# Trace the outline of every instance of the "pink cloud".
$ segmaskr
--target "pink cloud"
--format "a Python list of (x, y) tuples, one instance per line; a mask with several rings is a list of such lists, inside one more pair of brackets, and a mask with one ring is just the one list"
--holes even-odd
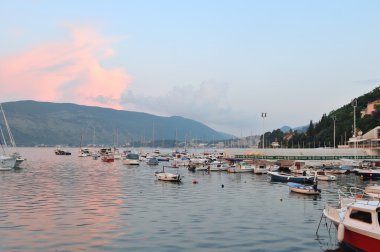
[(123, 69), (117, 68), (106, 68), (100, 64), (102, 61), (115, 55), (115, 51), (111, 46), (113, 40), (102, 36), (89, 27), (77, 27), (71, 26), (69, 29), (71, 37), (65, 41), (45, 43), (18, 54), (0, 58), (0, 85), (1, 89), (0, 96), (0, 100), (14, 100), (31, 99), (44, 101), (63, 102), (72, 102), (81, 104), (121, 109), (120, 100), (121, 94), (126, 90), (130, 77)]

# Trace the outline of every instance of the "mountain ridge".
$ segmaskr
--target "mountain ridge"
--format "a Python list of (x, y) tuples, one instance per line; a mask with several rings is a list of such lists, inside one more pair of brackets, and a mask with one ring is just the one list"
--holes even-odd
[[(208, 141), (215, 139), (224, 140), (233, 137), (231, 135), (217, 131), (200, 122), (179, 116), (172, 116), (168, 117), (153, 115), (149, 113), (114, 109), (68, 103), (43, 102), (31, 100), (23, 100), (2, 103), (5, 113), (16, 142), (19, 146), (48, 145), (67, 145), (74, 146), (91, 144), (112, 145), (117, 141), (121, 144), (129, 142), (136, 142), (138, 141), (146, 143), (159, 140), (175, 139), (179, 141), (183, 141), (196, 138), (201, 140)], [(2, 118), (0, 122), (2, 129), (6, 129)], [(83, 140), (81, 144), (81, 137)]]

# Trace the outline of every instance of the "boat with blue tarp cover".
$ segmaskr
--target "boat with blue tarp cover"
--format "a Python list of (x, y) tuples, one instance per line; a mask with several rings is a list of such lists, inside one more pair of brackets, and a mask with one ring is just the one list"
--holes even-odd
[(300, 193), (308, 195), (319, 195), (321, 192), (321, 190), (317, 188), (317, 184), (315, 183), (313, 186), (296, 183), (290, 182), (287, 183), (287, 184), (292, 192)]

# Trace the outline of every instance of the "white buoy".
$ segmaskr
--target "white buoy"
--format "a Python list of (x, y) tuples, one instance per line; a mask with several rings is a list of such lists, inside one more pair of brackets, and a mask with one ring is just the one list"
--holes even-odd
[(344, 227), (343, 223), (340, 223), (338, 226), (337, 236), (337, 240), (340, 242), (342, 242), (344, 238), (345, 227)]

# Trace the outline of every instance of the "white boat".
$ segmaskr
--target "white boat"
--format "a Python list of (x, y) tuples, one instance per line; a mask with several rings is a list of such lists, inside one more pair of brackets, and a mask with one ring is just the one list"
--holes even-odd
[(313, 186), (296, 183), (290, 182), (287, 183), (287, 184), (289, 187), (290, 191), (303, 194), (310, 195), (319, 195), (321, 192), (321, 190), (317, 188), (316, 184), (313, 185)]
[(374, 199), (376, 199), (380, 200), (380, 186), (378, 185), (372, 185), (374, 186), (369, 186), (365, 187), (364, 191), (366, 195), (367, 194), (370, 197)]
[(122, 155), (122, 153), (120, 153), (119, 149), (115, 148), (114, 149), (114, 153), (113, 151), (114, 159), (120, 160), (118, 159), (121, 159)]
[(181, 180), (181, 176), (179, 174), (175, 174), (166, 172), (159, 172), (155, 173), (155, 175), (158, 181), (159, 180), (175, 182), (180, 182)]
[(78, 157), (88, 157), (92, 156), (92, 155), (89, 149), (87, 148), (80, 148), (79, 152)]
[(242, 162), (243, 163), (239, 163), (236, 167), (232, 167), (227, 169), (227, 172), (232, 173), (245, 173), (252, 172), (255, 166), (250, 165), (246, 163)]
[[(2, 169), (9, 169), (6, 167), (10, 164), (8, 163), (13, 163), (12, 159), (14, 159), (16, 160), (12, 168), (19, 168), (20, 164), (24, 161), (27, 160), (21, 156), (20, 153), (16, 152), (14, 152), (11, 156), (7, 156), (4, 150), (4, 155), (5, 159), (3, 159), (3, 163), (4, 162), (1, 166), (5, 168)], [(15, 148), (16, 148), (16, 144), (12, 133), (10, 128), (2, 106), (0, 102), (0, 109), (2, 113), (4, 121), (7, 131), (10, 142), (12, 147)], [(8, 147), (2, 130), (0, 126), (0, 128), (1, 134), (4, 141), (5, 147)]]
[(313, 173), (311, 174), (316, 174), (316, 177), (318, 181), (336, 181), (336, 176), (330, 174), (324, 171), (318, 170), (320, 171), (316, 171)]
[(135, 153), (128, 153), (123, 161), (123, 164), (128, 165), (138, 165), (140, 164), (139, 155)]
[(175, 174), (167, 172), (166, 173), (164, 169), (165, 167), (164, 165), (162, 171), (159, 171), (155, 172), (155, 176), (157, 180), (167, 181), (174, 182), (181, 182), (181, 178), (180, 174)]
[(228, 168), (231, 168), (231, 166), (226, 163), (220, 162), (222, 161), (215, 161), (209, 164), (209, 170), (212, 171), (227, 171)]
[(10, 156), (0, 155), (0, 170), (2, 171), (9, 170), (13, 170), (11, 169), (15, 168), (16, 162), (16, 157)]
[(256, 174), (267, 174), (268, 172), (268, 170), (265, 164), (260, 164), (262, 165), (258, 165), (254, 167), (253, 172)]
[[(379, 251), (380, 245), (379, 204), (380, 205), (379, 200), (373, 201), (361, 199), (345, 198), (341, 198), (340, 203), (342, 204), (337, 208), (327, 205), (323, 211), (323, 215), (333, 223), (337, 229), (337, 241), (343, 246), (355, 251), (360, 251), (375, 252)], [(342, 202), (346, 201), (346, 203)]]

